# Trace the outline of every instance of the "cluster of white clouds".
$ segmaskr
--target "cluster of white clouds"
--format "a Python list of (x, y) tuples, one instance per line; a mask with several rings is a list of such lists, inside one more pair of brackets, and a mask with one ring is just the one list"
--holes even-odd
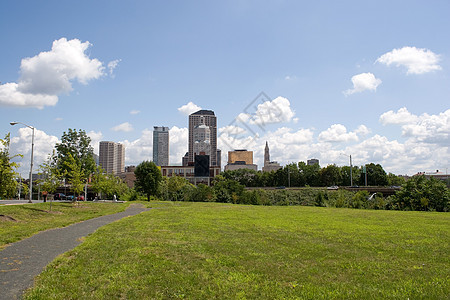
[(450, 143), (450, 109), (437, 115), (430, 115), (426, 113), (419, 116), (411, 114), (406, 107), (404, 107), (395, 112), (391, 110), (385, 113), (380, 116), (380, 122), (384, 125), (401, 125), (402, 131), (402, 136), (411, 139), (412, 141), (438, 144), (449, 147)]
[[(439, 66), (440, 56), (428, 49), (424, 49), (407, 46), (399, 49), (395, 49), (380, 56), (375, 62), (383, 64), (387, 66), (394, 65), (398, 67), (406, 67), (407, 71), (407, 74), (421, 74), (443, 69)], [(360, 93), (366, 91), (376, 91), (377, 87), (382, 83), (381, 79), (376, 78), (374, 74), (368, 72), (355, 75), (351, 78), (353, 88), (347, 90), (342, 93), (347, 96), (357, 93)]]
[[(0, 85), (0, 105), (24, 107), (33, 107), (42, 108), (46, 106), (55, 106), (59, 99), (58, 96), (65, 93), (72, 91), (72, 82), (75, 80), (82, 84), (87, 84), (90, 80), (97, 79), (105, 75), (105, 68), (102, 62), (95, 58), (91, 60), (85, 51), (92, 45), (88, 42), (82, 42), (77, 39), (67, 40), (66, 38), (62, 38), (53, 42), (51, 51), (46, 52), (42, 52), (33, 57), (22, 59), (20, 69), (20, 77), (17, 82), (7, 83)], [(120, 60), (111, 61), (107, 66), (111, 75), (112, 75)]]
[(130, 132), (134, 130), (132, 125), (128, 122), (125, 122), (111, 128), (112, 131), (119, 132)]
[[(242, 113), (238, 115), (237, 120), (242, 123), (248, 123), (252, 125), (264, 126), (267, 124), (285, 123), (290, 122), (293, 118), (295, 114), (290, 105), (290, 101), (282, 96), (276, 98), (271, 101), (266, 101), (257, 105), (255, 113)], [(293, 120), (298, 122), (298, 119)]]
[(178, 111), (187, 116), (199, 110), (201, 110), (201, 107), (198, 106), (192, 102), (190, 102), (178, 108)]
[(344, 94), (348, 96), (355, 93), (359, 93), (367, 90), (370, 91), (376, 91), (377, 87), (382, 83), (382, 81), (374, 76), (374, 74), (370, 73), (360, 73), (362, 74), (354, 75), (351, 80), (353, 84), (353, 88), (348, 90), (344, 91)]

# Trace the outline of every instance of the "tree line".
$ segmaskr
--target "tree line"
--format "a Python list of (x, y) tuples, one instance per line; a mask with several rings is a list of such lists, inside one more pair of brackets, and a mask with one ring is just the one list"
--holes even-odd
[[(423, 176), (415, 176), (402, 184), (402, 189), (393, 196), (385, 197), (380, 193), (370, 194), (366, 191), (353, 192), (342, 189), (332, 191), (322, 187), (311, 187), (298, 190), (282, 189), (267, 190), (263, 189), (246, 189), (245, 185), (231, 176), (237, 174), (256, 174), (252, 172), (244, 172), (240, 171), (225, 172), (215, 177), (211, 186), (201, 184), (194, 186), (185, 178), (176, 176), (172, 177), (162, 177), (161, 173), (153, 162), (146, 161), (138, 165), (135, 172), (136, 176), (135, 187), (137, 191), (133, 200), (137, 200), (139, 193), (146, 195), (147, 200), (154, 199), (160, 199), (169, 201), (218, 202), (225, 203), (259, 205), (297, 205), (339, 207), (366, 209), (439, 211), (450, 211), (450, 192), (444, 182), (433, 178), (427, 179)], [(274, 174), (282, 172), (271, 172)]]
[(270, 172), (264, 172), (245, 169), (241, 169), (230, 171), (226, 171), (221, 174), (226, 178), (234, 180), (247, 187), (275, 187), (279, 186), (292, 187), (303, 187), (307, 186), (314, 187), (341, 186), (350, 186), (353, 180), (353, 185), (357, 185), (362, 186), (366, 185), (366, 180), (368, 186), (401, 186), (406, 180), (402, 177), (391, 173), (387, 174), (381, 165), (372, 163), (360, 167), (352, 166), (352, 176), (350, 176), (350, 166), (345, 166), (339, 167), (334, 164), (321, 168), (318, 164), (308, 165), (304, 162), (289, 164), (279, 170)]

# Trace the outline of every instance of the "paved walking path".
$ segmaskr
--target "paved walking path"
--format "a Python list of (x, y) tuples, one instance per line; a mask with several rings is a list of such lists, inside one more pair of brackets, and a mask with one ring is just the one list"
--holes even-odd
[(133, 204), (123, 212), (104, 216), (74, 224), (63, 228), (53, 229), (41, 232), (29, 238), (12, 244), (0, 252), (0, 300), (20, 299), (20, 297), (25, 290), (32, 286), (34, 277), (40, 274), (46, 266), (59, 255), (72, 249), (81, 243), (81, 238), (93, 232), (100, 227), (127, 216), (135, 215), (147, 210), (143, 205)]

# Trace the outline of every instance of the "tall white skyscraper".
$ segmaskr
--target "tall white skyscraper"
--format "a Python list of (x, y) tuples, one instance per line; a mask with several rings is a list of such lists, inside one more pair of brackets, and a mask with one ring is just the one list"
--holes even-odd
[(153, 161), (156, 165), (161, 166), (169, 166), (169, 127), (162, 127), (154, 126), (153, 137)]
[(113, 174), (118, 174), (124, 172), (125, 164), (125, 147), (123, 144), (117, 143), (110, 141), (101, 141), (99, 145), (99, 163), (106, 173)]

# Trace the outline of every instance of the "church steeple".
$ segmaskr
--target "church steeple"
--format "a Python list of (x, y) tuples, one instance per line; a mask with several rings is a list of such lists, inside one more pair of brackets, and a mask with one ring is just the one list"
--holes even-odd
[(270, 163), (270, 157), (268, 143), (266, 140), (266, 142), (264, 156), (264, 166), (267, 166), (268, 163)]

